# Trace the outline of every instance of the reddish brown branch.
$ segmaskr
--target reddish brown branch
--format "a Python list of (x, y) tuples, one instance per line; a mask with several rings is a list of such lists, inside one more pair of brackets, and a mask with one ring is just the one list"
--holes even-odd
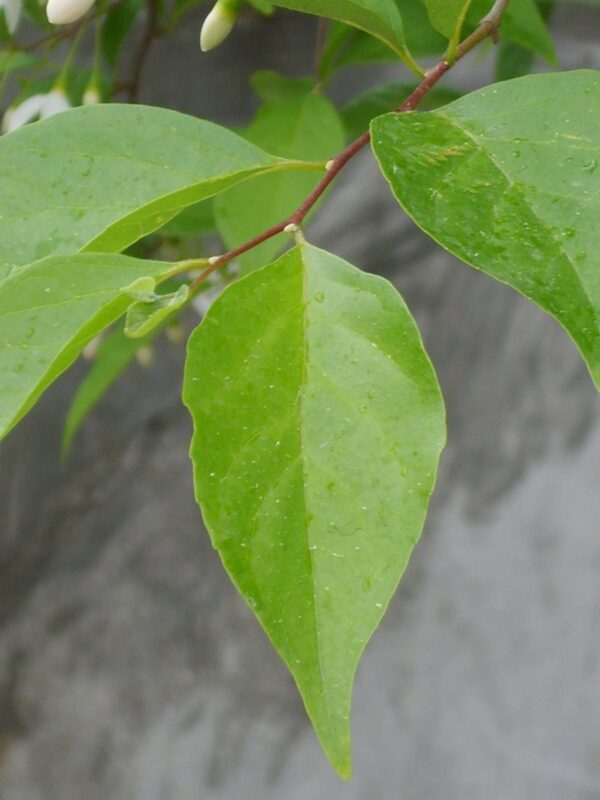
[[(208, 276), (225, 264), (266, 241), (283, 232), (297, 230), (308, 214), (348, 162), (371, 141), (370, 133), (368, 130), (328, 163), (326, 173), (318, 184), (297, 210), (281, 222), (241, 245), (218, 257), (211, 259), (209, 264), (197, 277), (191, 285), (192, 291), (198, 288)], [(427, 73), (419, 85), (394, 112), (405, 113), (414, 110), (422, 100), (452, 66), (486, 38), (496, 41), (503, 14), (510, 0), (497, 0), (489, 14), (483, 19), (477, 29), (458, 46), (452, 65), (443, 59)]]

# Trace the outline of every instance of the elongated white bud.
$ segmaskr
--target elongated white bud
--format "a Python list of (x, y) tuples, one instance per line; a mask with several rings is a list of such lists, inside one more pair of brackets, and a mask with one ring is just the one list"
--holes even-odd
[(47, 18), (51, 23), (60, 25), (72, 23), (82, 17), (94, 4), (94, 0), (48, 0), (46, 10)]
[(69, 109), (71, 105), (65, 93), (60, 89), (56, 88), (47, 94), (38, 94), (31, 96), (18, 105), (10, 108), (6, 112), (2, 121), (2, 133), (8, 133), (14, 131), (37, 118), (44, 119)]
[(84, 92), (82, 100), (82, 104), (85, 106), (94, 105), (101, 103), (101, 97), (99, 92), (97, 88), (93, 86), (89, 86)]
[(239, 14), (241, 4), (235, 0), (218, 0), (215, 5), (206, 18), (203, 24), (200, 35), (200, 46), (202, 51), (206, 52), (215, 48), (228, 36), (232, 29)]

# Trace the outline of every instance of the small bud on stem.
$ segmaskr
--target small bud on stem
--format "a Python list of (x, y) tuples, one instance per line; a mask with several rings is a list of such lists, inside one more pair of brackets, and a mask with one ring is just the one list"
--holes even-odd
[(206, 52), (215, 48), (227, 37), (233, 28), (241, 9), (241, 0), (218, 0), (206, 18), (202, 27), (200, 35), (200, 46), (202, 51)]

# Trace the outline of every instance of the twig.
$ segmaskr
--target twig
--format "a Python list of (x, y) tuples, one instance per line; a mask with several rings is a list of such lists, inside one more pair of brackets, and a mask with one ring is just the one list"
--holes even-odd
[(128, 96), (128, 101), (132, 103), (137, 102), (140, 89), (143, 70), (151, 45), (161, 32), (159, 24), (159, 5), (158, 0), (148, 0), (147, 5), (147, 13), (146, 22), (140, 43), (134, 59), (130, 78), (127, 82)]
[(49, 45), (53, 46), (79, 32), (82, 26), (95, 19), (109, 12), (115, 7), (121, 4), (124, 0), (114, 0), (108, 6), (98, 7), (90, 14), (86, 15), (72, 24), (39, 38), (25, 45), (12, 44), (9, 49), (25, 52), (30, 52), (44, 45)]
[[(292, 232), (297, 231), (307, 215), (348, 162), (370, 142), (371, 136), (368, 130), (349, 145), (326, 165), (326, 174), (295, 212), (278, 224), (272, 227), (243, 244), (217, 257), (211, 258), (208, 266), (204, 268), (191, 285), (192, 292), (198, 288), (215, 270), (253, 248), (283, 232)], [(496, 43), (503, 15), (510, 0), (497, 0), (492, 9), (481, 21), (477, 29), (458, 45), (452, 65), (443, 59), (432, 69), (428, 71), (421, 83), (395, 111), (400, 114), (414, 110), (421, 101), (451, 67), (485, 39), (490, 38)]]

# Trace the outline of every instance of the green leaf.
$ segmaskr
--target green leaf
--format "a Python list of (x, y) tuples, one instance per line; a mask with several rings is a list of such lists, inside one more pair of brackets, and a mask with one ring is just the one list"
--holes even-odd
[(459, 35), (467, 12), (472, 0), (425, 0), (425, 4), (433, 27), (449, 39), (453, 39)]
[[(412, 93), (418, 84), (409, 84), (402, 82), (391, 82), (371, 89), (357, 96), (342, 110), (341, 114), (348, 138), (352, 140), (358, 137), (368, 129), (370, 121), (375, 117), (395, 109)], [(429, 110), (451, 102), (459, 97), (461, 93), (446, 87), (434, 87), (425, 97), (418, 107), (423, 110)]]
[(508, 80), (525, 75), (530, 73), (533, 67), (534, 61), (534, 55), (532, 51), (512, 42), (507, 42), (501, 41), (498, 46), (496, 64), (496, 80), (501, 81)]
[(16, 51), (0, 51), (0, 76), (5, 76), (13, 72), (31, 67), (40, 62), (38, 59), (27, 53)]
[(588, 365), (595, 383), (600, 389), (600, 288), (598, 261), (600, 241), (600, 72), (583, 70), (564, 73), (526, 76), (475, 92), (442, 109), (425, 114), (387, 115), (372, 122), (373, 149), (398, 201), (423, 230), (460, 259), (515, 288), (555, 317), (573, 338)]
[(189, 288), (188, 284), (182, 284), (175, 292), (162, 295), (154, 295), (150, 298), (139, 300), (130, 306), (126, 314), (125, 332), (128, 337), (135, 338), (144, 337), (162, 323), (165, 319), (184, 305), (189, 296)]
[(164, 224), (184, 208), (215, 194), (253, 175), (281, 169), (323, 169), (323, 165), (309, 165), (283, 160), (270, 155), (227, 130), (211, 123), (162, 109), (122, 105), (102, 105), (75, 109), (25, 127), (0, 139), (0, 278), (7, 265), (24, 264), (47, 256), (78, 251), (113, 252), (121, 250)]
[(363, 30), (381, 40), (399, 56), (416, 74), (421, 74), (421, 70), (412, 58), (408, 50), (406, 43), (402, 17), (395, 3), (390, 0), (274, 0), (273, 5), (293, 10), (330, 18)]
[[(278, 156), (309, 161), (330, 159), (344, 147), (345, 139), (342, 124), (337, 111), (329, 101), (311, 87), (296, 80), (288, 81), (272, 74), (261, 73), (254, 80), (254, 85), (259, 85), (263, 97), (268, 97), (271, 101), (262, 106), (246, 134), (248, 140)], [(231, 189), (215, 199), (215, 215), (218, 228), (228, 248), (237, 246), (281, 221), (294, 211), (313, 189), (318, 179), (311, 172), (265, 174)], [(284, 234), (271, 239), (240, 257), (239, 262), (242, 274), (249, 272), (273, 259), (289, 238)]]
[(350, 775), (349, 713), (354, 674), (363, 649), (384, 614), (422, 528), (445, 435), (443, 399), (414, 322), (400, 296), (386, 280), (363, 273), (336, 257), (303, 243), (273, 263), (232, 285), (217, 299), (189, 341), (183, 398), (193, 417), (195, 430), (191, 448), (196, 492), (208, 530), (230, 576), (262, 624), (295, 679), (324, 750), (343, 778)]
[[(521, 45), (546, 59), (551, 64), (557, 64), (556, 52), (553, 41), (543, 17), (534, 0), (511, 0), (504, 15), (500, 34), (502, 40), (508, 40)], [(468, 18), (473, 26), (477, 25), (482, 17), (491, 9), (491, 0), (473, 0), (468, 14)]]
[(0, 438), (4, 436), (31, 408), (49, 385), (70, 366), (88, 342), (127, 310), (132, 301), (123, 291), (124, 287), (145, 276), (163, 279), (178, 268), (171, 264), (139, 260), (120, 255), (81, 254), (72, 256), (50, 257), (13, 271), (11, 275), (0, 282)]
[(205, 236), (216, 232), (214, 217), (213, 203), (210, 201), (201, 201), (201, 202), (184, 209), (175, 217), (164, 225), (158, 232), (162, 236), (183, 239)]
[[(340, 23), (332, 23), (330, 27), (325, 47), (319, 65), (319, 74), (326, 79), (334, 71), (343, 67), (361, 63), (393, 61), (397, 56), (380, 40), (372, 37), (364, 32)], [(446, 45), (444, 38), (433, 29), (421, 0), (395, 0), (402, 17), (405, 37), (408, 49), (415, 57), (441, 55)]]
[(141, 10), (144, 6), (143, 0), (124, 0), (109, 9), (104, 18), (101, 31), (101, 45), (102, 51), (109, 65), (114, 69), (117, 65), (121, 49)]
[(64, 459), (67, 455), (75, 435), (86, 417), (131, 362), (138, 350), (149, 343), (159, 330), (154, 330), (151, 335), (137, 339), (131, 339), (118, 327), (103, 339), (95, 356), (92, 366), (80, 384), (69, 408), (65, 422), (62, 445), (62, 454)]

